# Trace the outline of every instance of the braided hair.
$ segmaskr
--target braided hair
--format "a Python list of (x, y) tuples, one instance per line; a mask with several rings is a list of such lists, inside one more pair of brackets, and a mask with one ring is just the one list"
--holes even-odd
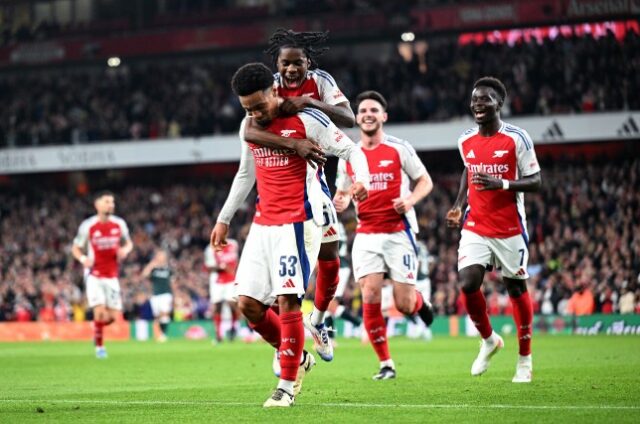
[(270, 38), (268, 46), (265, 53), (271, 56), (274, 64), (277, 68), (277, 61), (281, 49), (286, 47), (299, 48), (303, 50), (306, 56), (310, 61), (310, 68), (315, 68), (318, 66), (316, 58), (328, 50), (328, 47), (319, 47), (328, 40), (328, 31), (320, 32), (296, 32), (292, 30), (288, 30), (283, 28), (278, 28)]

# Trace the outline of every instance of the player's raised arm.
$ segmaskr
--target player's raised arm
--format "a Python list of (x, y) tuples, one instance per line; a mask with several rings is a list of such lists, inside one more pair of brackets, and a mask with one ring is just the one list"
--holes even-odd
[(368, 196), (370, 177), (368, 165), (366, 157), (360, 148), (322, 112), (312, 109), (305, 109), (299, 115), (305, 125), (307, 132), (307, 137), (319, 143), (322, 148), (328, 152), (350, 163), (353, 169), (355, 176), (355, 181), (351, 188), (351, 196), (358, 201), (365, 200)]
[(325, 114), (338, 126), (352, 128), (355, 123), (355, 117), (348, 101), (333, 105), (310, 97), (291, 97), (284, 100), (281, 106), (282, 112), (289, 114), (294, 114), (301, 111), (305, 108), (313, 108), (321, 111)]

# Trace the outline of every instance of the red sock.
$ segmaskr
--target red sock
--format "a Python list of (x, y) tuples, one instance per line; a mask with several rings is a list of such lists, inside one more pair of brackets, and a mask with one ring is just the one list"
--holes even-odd
[(422, 296), (420, 292), (416, 290), (415, 292), (416, 294), (416, 302), (414, 308), (412, 312), (412, 315), (416, 315), (418, 312), (422, 307), (424, 303), (423, 297)]
[(94, 321), (94, 343), (96, 347), (103, 347), (103, 331), (105, 324), (104, 322), (100, 321)]
[(488, 317), (487, 308), (485, 297), (480, 289), (475, 292), (471, 293), (464, 293), (465, 306), (470, 317), (483, 338), (487, 338), (492, 334), (493, 330)]
[(382, 312), (380, 303), (374, 304), (363, 304), (363, 313), (364, 325), (369, 337), (369, 339), (378, 357), (381, 362), (390, 359), (390, 355), (388, 346), (387, 337), (386, 324)]
[(221, 341), (222, 337), (221, 324), (222, 319), (220, 313), (214, 313), (213, 318), (214, 325), (216, 334), (216, 339)]
[(326, 311), (335, 294), (339, 281), (340, 260), (337, 258), (330, 260), (318, 260), (318, 269), (316, 283), (314, 303), (316, 308), (321, 311)]
[(519, 344), (519, 354), (523, 356), (530, 355), (531, 351), (532, 324), (533, 318), (533, 309), (529, 293), (525, 292), (520, 296), (515, 298), (510, 296), (510, 298), (513, 308), (513, 313), (514, 319), (517, 329)]
[(250, 327), (261, 335), (265, 341), (272, 345), (274, 348), (279, 349), (281, 341), (281, 329), (280, 320), (277, 314), (270, 308), (266, 312), (263, 320), (257, 323), (249, 323)]
[(303, 351), (304, 345), (304, 328), (302, 320), (302, 311), (292, 312), (282, 313), (280, 318), (281, 326), (282, 341), (279, 351), (280, 353), (281, 379), (295, 382)]

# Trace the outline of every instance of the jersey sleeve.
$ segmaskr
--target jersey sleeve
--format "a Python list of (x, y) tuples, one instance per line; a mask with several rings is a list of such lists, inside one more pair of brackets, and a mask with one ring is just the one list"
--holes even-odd
[(86, 248), (89, 236), (89, 222), (86, 220), (82, 222), (78, 230), (78, 232), (73, 242), (75, 245), (81, 248)]
[(352, 181), (350, 177), (347, 172), (347, 163), (344, 159), (339, 159), (335, 183), (337, 190), (344, 191), (348, 191), (351, 185), (352, 185)]
[(239, 134), (241, 145), (241, 155), (239, 168), (235, 176), (227, 198), (219, 215), (217, 221), (228, 225), (239, 207), (244, 203), (252, 188), (255, 182), (255, 165), (253, 156), (244, 138), (245, 120), (243, 120), (240, 129)]
[(527, 132), (523, 129), (519, 129), (517, 138), (516, 153), (519, 175), (523, 177), (529, 176), (540, 172), (540, 167), (535, 152), (532, 140)]
[(367, 189), (369, 188), (370, 178), (367, 159), (361, 149), (321, 111), (309, 108), (306, 108), (298, 115), (304, 124), (307, 138), (317, 142), (324, 150), (342, 159), (350, 162), (355, 176), (355, 180), (363, 184)]
[(426, 168), (413, 147), (407, 142), (403, 140), (400, 150), (400, 154), (402, 162), (402, 168), (412, 180), (416, 180), (427, 173)]
[(128, 226), (124, 220), (118, 217), (117, 221), (119, 228), (120, 226), (121, 232), (121, 241), (126, 241), (130, 240), (130, 232)]
[(339, 88), (334, 78), (327, 72), (319, 69), (315, 69), (314, 72), (319, 94), (323, 102), (332, 105), (336, 105), (342, 103), (349, 101)]

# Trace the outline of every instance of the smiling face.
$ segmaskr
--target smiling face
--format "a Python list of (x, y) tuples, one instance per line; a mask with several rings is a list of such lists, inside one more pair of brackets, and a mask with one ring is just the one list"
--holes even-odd
[(473, 90), (470, 105), (470, 109), (476, 123), (480, 125), (486, 124), (499, 118), (499, 112), (502, 105), (502, 101), (500, 97), (493, 88), (484, 86), (478, 86)]
[(306, 55), (303, 49), (292, 47), (284, 47), (280, 49), (280, 53), (277, 60), (277, 67), (278, 71), (282, 77), (284, 87), (288, 89), (295, 89), (300, 87), (305, 79), (310, 65), (310, 61)]
[(369, 136), (373, 135), (377, 132), (381, 130), (383, 123), (387, 121), (387, 114), (384, 110), (383, 106), (377, 101), (372, 99), (364, 99), (358, 106), (356, 121), (362, 132)]
[(240, 103), (250, 117), (254, 118), (257, 123), (262, 126), (266, 126), (277, 116), (278, 106), (278, 102), (275, 91), (275, 88), (270, 88), (263, 91), (257, 91), (249, 95), (243, 96), (239, 96)]

